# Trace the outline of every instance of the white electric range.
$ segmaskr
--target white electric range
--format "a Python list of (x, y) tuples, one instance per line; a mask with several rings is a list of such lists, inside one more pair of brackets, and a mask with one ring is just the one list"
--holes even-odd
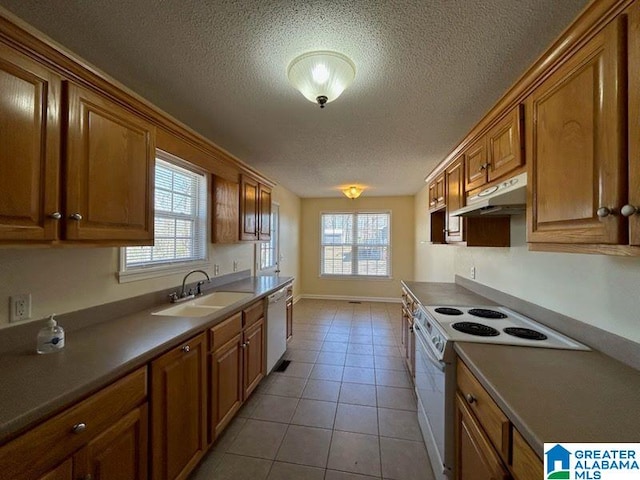
[(436, 480), (454, 478), (455, 470), (454, 447), (454, 433), (456, 374), (454, 345), (456, 341), (488, 343), (544, 348), (590, 350), (587, 346), (513, 311), (503, 307), (489, 306), (419, 306), (414, 313), (415, 350), (415, 388), (418, 400), (418, 418)]

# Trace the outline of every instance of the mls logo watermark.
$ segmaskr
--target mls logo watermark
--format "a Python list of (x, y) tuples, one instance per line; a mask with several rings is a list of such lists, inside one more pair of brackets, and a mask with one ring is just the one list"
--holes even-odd
[(640, 477), (640, 443), (544, 443), (544, 479), (549, 480), (627, 480)]

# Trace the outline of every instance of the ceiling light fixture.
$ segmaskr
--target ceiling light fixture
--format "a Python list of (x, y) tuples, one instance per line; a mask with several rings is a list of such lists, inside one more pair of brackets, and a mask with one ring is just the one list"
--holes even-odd
[(349, 58), (342, 54), (330, 51), (313, 51), (299, 56), (290, 63), (287, 72), (290, 83), (310, 101), (316, 103), (322, 108), (328, 103), (338, 98), (345, 89), (351, 84), (355, 77), (355, 66)]
[(350, 186), (349, 188), (342, 190), (345, 196), (346, 196), (351, 199), (355, 199), (359, 197), (363, 191), (363, 189), (359, 187), (355, 186)]

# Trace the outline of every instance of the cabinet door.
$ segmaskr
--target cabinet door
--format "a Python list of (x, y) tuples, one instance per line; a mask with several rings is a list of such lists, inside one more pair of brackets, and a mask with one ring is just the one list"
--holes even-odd
[(435, 191), (436, 203), (436, 207), (441, 207), (445, 205), (445, 175), (443, 174), (436, 178), (435, 182), (436, 186)]
[(91, 478), (97, 480), (147, 480), (148, 450), (148, 431), (147, 404), (143, 404), (125, 416), (89, 443), (74, 456), (74, 462), (75, 476), (79, 478)]
[(288, 299), (286, 303), (286, 336), (287, 340), (291, 339), (293, 334), (293, 299)]
[(478, 424), (458, 394), (456, 400), (455, 448), (456, 452), (456, 480), (500, 480), (509, 478), (509, 474)]
[(263, 185), (259, 185), (259, 240), (269, 240), (271, 233), (271, 205), (272, 197), (270, 188)]
[(464, 156), (460, 155), (447, 168), (445, 173), (446, 183), (446, 204), (447, 208), (446, 223), (446, 242), (463, 242), (463, 219), (459, 217), (449, 215), (449, 212), (456, 210), (464, 206), (465, 202), (464, 183)]
[(212, 222), (212, 243), (233, 243), (238, 241), (239, 227), (240, 223), (239, 202), (239, 183), (213, 175), (213, 190), (212, 199), (213, 203)]
[(523, 146), (524, 140), (521, 127), (523, 118), (523, 105), (519, 105), (513, 110), (506, 117), (495, 125), (487, 134), (488, 144), (488, 181), (493, 181), (516, 169), (524, 164)]
[[(626, 89), (625, 64), (623, 43), (624, 33), (623, 19), (618, 18), (611, 23), (573, 56), (531, 94), (526, 103), (526, 116), (529, 196), (527, 217), (529, 242), (556, 243), (627, 244), (626, 224), (618, 213), (626, 198), (626, 163), (624, 143), (624, 126)], [(614, 210), (615, 214), (599, 217), (596, 213), (601, 206)]]
[(0, 43), (0, 241), (35, 240), (55, 240), (58, 235), (59, 221), (51, 216), (60, 212), (59, 197), (60, 125), (61, 79), (37, 63)]
[(210, 436), (212, 441), (220, 434), (241, 406), (243, 397), (243, 385), (242, 381), (243, 373), (242, 364), (243, 360), (242, 333), (238, 335), (218, 349), (214, 351), (210, 357), (211, 365), (211, 372), (210, 395), (212, 420)]
[(265, 374), (265, 352), (264, 343), (265, 339), (264, 330), (264, 318), (262, 318), (244, 331), (244, 381), (243, 383), (245, 400), (251, 394)]
[(152, 410), (151, 414), (152, 456), (152, 479), (157, 480), (185, 479), (201, 458), (206, 447), (206, 363), (205, 334), (201, 334), (170, 351), (152, 362), (151, 373)]
[(258, 201), (259, 197), (258, 192), (258, 183), (252, 179), (244, 175), (241, 177), (240, 208), (240, 217), (241, 221), (240, 240), (257, 240), (259, 232), (258, 229)]
[(626, 203), (636, 208), (636, 213), (628, 217), (629, 225), (629, 244), (640, 247), (640, 3), (634, 2), (629, 10), (629, 47), (628, 51), (629, 59), (628, 74), (629, 86), (628, 90), (629, 94), (628, 101), (629, 114), (628, 119), (628, 158), (629, 184), (628, 199)]
[(437, 186), (435, 181), (433, 181), (429, 184), (428, 189), (429, 205), (429, 209), (435, 209), (437, 204), (437, 194), (436, 190)]
[(73, 462), (71, 457), (64, 462), (49, 472), (38, 478), (38, 480), (73, 480)]
[(407, 335), (406, 333), (405, 355), (405, 359), (408, 370), (411, 377), (415, 376), (414, 375), (415, 359), (415, 340), (413, 323), (413, 316), (408, 315), (406, 319), (406, 327)]
[(467, 192), (480, 187), (487, 183), (487, 169), (488, 165), (487, 160), (487, 156), (486, 137), (483, 136), (465, 151), (465, 161), (464, 190)]
[(67, 156), (66, 180), (67, 184), (66, 205), (66, 238), (72, 240), (129, 241), (133, 244), (153, 244), (153, 215), (155, 147), (155, 127), (134, 114), (98, 95), (73, 84), (68, 84), (69, 111), (68, 115)]

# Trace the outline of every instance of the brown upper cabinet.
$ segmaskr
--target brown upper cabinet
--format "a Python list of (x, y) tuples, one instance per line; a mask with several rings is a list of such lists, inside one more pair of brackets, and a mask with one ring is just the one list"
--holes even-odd
[(503, 118), (491, 127), (489, 131), (468, 148), (465, 152), (465, 191), (470, 192), (498, 179), (522, 166), (524, 162), (522, 130), (523, 113), (523, 105), (518, 105)]
[(620, 16), (601, 31), (564, 63), (526, 99), (529, 198), (528, 203), (528, 243), (584, 244), (626, 244), (628, 240), (627, 222), (620, 214), (620, 210), (627, 200), (627, 168), (625, 139), (626, 97), (626, 64), (624, 54), (625, 23)]
[[(141, 118), (101, 96), (66, 81), (37, 62), (5, 45), (0, 44), (0, 164), (0, 240), (4, 243), (19, 243), (27, 241), (85, 240), (118, 245), (153, 243), (153, 173), (155, 153), (155, 127)], [(66, 152), (66, 157), (61, 158), (60, 151)], [(62, 138), (63, 125), (67, 138)]]
[(239, 238), (240, 222), (240, 204), (239, 185), (237, 181), (231, 181), (213, 174), (212, 189), (212, 243), (233, 243), (237, 242)]
[(464, 241), (464, 219), (456, 216), (450, 215), (450, 212), (462, 208), (465, 204), (464, 175), (465, 155), (460, 155), (446, 168), (445, 172), (446, 194), (446, 206), (445, 229), (445, 240), (447, 243), (460, 242)]
[(153, 244), (153, 214), (155, 150), (155, 127), (136, 115), (96, 94), (75, 85), (68, 84), (69, 121), (67, 139), (65, 238), (71, 240), (131, 240), (142, 243)]
[(267, 186), (260, 183), (256, 180), (246, 175), (241, 175), (240, 190), (240, 217), (241, 221), (240, 240), (270, 240), (271, 196), (271, 189)]
[(445, 206), (445, 177), (444, 173), (443, 173), (430, 183), (428, 188), (429, 196), (429, 209), (434, 210), (439, 209)]
[(57, 239), (59, 234), (60, 201), (59, 196), (60, 134), (61, 78), (31, 59), (0, 43), (0, 133), (0, 241), (47, 241)]

